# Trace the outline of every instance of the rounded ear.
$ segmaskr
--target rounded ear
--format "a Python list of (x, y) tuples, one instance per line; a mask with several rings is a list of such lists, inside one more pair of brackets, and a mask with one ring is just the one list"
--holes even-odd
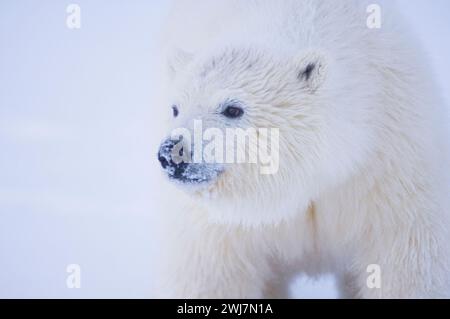
[(326, 56), (322, 53), (317, 51), (311, 51), (301, 55), (298, 59), (297, 57), (296, 66), (297, 78), (303, 85), (303, 87), (307, 89), (312, 93), (316, 92), (320, 88), (324, 82), (327, 76), (328, 72), (328, 60)]

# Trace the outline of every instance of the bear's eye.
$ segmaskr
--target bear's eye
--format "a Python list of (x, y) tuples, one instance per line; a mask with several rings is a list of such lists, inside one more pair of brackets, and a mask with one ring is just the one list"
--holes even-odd
[(241, 107), (235, 106), (229, 106), (225, 108), (225, 110), (221, 113), (228, 118), (232, 119), (236, 119), (241, 117), (244, 115), (244, 111)]
[(175, 118), (178, 117), (179, 113), (179, 110), (177, 106), (175, 105), (173, 106), (172, 107), (173, 115)]

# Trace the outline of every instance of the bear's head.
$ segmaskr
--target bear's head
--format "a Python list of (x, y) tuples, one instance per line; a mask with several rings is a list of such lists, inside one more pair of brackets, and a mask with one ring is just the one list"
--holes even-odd
[(309, 48), (298, 54), (275, 53), (262, 48), (224, 48), (198, 56), (178, 51), (170, 60), (170, 89), (168, 105), (172, 116), (172, 131), (160, 147), (158, 158), (170, 179), (188, 191), (191, 196), (208, 207), (212, 217), (220, 221), (248, 224), (277, 223), (307, 209), (320, 194), (348, 179), (365, 156), (370, 134), (365, 125), (369, 116), (358, 104), (370, 91), (355, 94), (361, 79), (352, 79), (351, 71), (322, 51)]

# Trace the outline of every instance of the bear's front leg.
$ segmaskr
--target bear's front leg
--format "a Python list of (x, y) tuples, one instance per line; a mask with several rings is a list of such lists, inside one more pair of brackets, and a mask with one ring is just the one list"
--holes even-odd
[(160, 285), (158, 291), (159, 297), (169, 298), (196, 299), (212, 298), (223, 299), (228, 298), (235, 299), (264, 298), (267, 284), (271, 278), (271, 270), (266, 255), (263, 241), (255, 239), (256, 234), (249, 230), (245, 230), (239, 227), (210, 224), (204, 216), (193, 215), (186, 219), (177, 221), (177, 228), (172, 222), (167, 244), (164, 248), (163, 264), (160, 271)]
[(384, 232), (373, 238), (366, 238), (361, 249), (349, 263), (349, 267), (340, 278), (341, 293), (343, 298), (381, 299), (409, 299), (448, 298), (450, 294), (450, 283), (449, 254), (446, 243), (444, 241), (445, 236), (437, 228), (432, 231), (425, 226), (416, 224), (398, 229), (394, 227), (386, 227)]

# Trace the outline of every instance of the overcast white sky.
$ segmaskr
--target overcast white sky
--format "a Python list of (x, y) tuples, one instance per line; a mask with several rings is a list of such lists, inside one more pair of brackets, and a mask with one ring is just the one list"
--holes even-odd
[[(154, 67), (158, 32), (168, 6), (168, 1), (76, 0), (82, 9), (82, 29), (74, 31), (68, 30), (65, 25), (67, 1), (4, 0), (0, 4), (0, 297), (151, 297), (152, 257), (158, 254), (158, 244), (153, 242), (152, 231), (155, 219), (162, 210), (159, 199), (164, 190), (159, 178), (159, 169), (155, 157), (160, 135), (158, 130), (161, 107), (152, 104), (152, 97), (159, 84)], [(444, 94), (450, 101), (449, 60), (450, 1), (445, 0), (400, 0), (401, 8), (427, 49)], [(325, 280), (318, 284), (297, 285), (296, 297), (336, 297), (331, 281)], [(82, 266), (82, 288), (74, 291), (66, 287), (66, 265), (74, 263)]]

